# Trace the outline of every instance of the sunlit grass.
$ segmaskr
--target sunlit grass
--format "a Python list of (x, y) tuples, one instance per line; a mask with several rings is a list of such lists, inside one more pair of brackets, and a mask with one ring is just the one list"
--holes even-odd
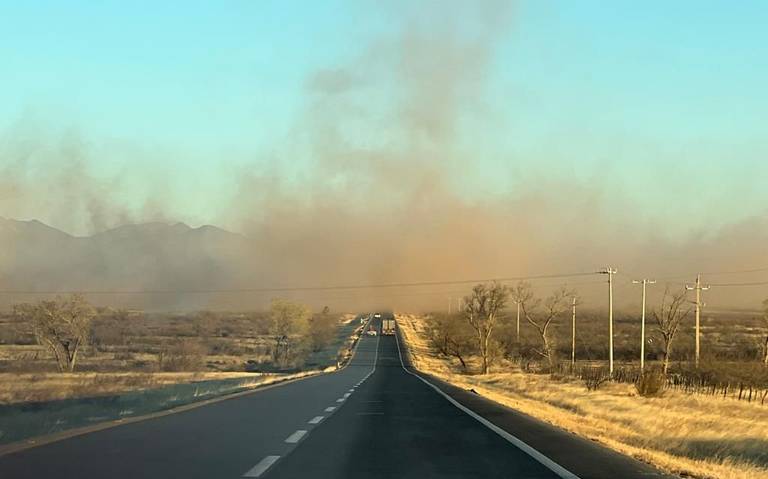
[(412, 352), (414, 364), (419, 370), (432, 374), (460, 387), (475, 389), (481, 395), (570, 431), (597, 441), (611, 448), (674, 473), (705, 477), (744, 479), (768, 478), (768, 406), (712, 396), (687, 395), (681, 392), (669, 390), (660, 398), (646, 398), (636, 395), (633, 385), (608, 383), (597, 391), (588, 391), (582, 382), (567, 378), (551, 379), (549, 375), (525, 374), (511, 364), (500, 364), (485, 376), (460, 374), (458, 366), (447, 358), (438, 357), (429, 346), (423, 333), (423, 322), (417, 316), (398, 316), (398, 323)]

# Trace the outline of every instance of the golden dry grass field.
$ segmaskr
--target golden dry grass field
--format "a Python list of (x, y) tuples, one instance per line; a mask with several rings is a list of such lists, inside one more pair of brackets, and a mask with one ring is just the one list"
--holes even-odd
[(588, 391), (583, 382), (567, 378), (553, 379), (548, 375), (522, 373), (514, 364), (500, 362), (486, 375), (461, 375), (458, 363), (446, 357), (440, 357), (430, 346), (424, 333), (424, 318), (412, 315), (398, 315), (398, 324), (411, 352), (414, 364), (419, 370), (461, 387), (474, 389), (483, 396), (582, 436), (673, 473), (703, 478), (744, 479), (763, 479), (768, 477), (768, 406), (712, 396), (689, 395), (668, 389), (662, 397), (649, 398), (638, 396), (632, 384), (609, 383), (596, 391)]
[(273, 339), (267, 332), (265, 314), (211, 313), (180, 313), (151, 314), (135, 313), (123, 316), (119, 322), (106, 318), (95, 323), (90, 345), (83, 350), (74, 373), (58, 373), (52, 353), (37, 343), (29, 328), (7, 315), (0, 317), (0, 398), (0, 404), (22, 403), (117, 394), (160, 387), (173, 384), (247, 377), (256, 386), (321, 370), (329, 366), (335, 367), (336, 357), (342, 359), (350, 344), (354, 315), (333, 315), (328, 340), (317, 351), (309, 350), (287, 368), (275, 369), (270, 355)]

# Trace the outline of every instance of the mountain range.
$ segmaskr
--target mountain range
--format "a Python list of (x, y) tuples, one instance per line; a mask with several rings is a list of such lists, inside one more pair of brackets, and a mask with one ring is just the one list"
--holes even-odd
[(149, 223), (125, 225), (89, 236), (73, 236), (35, 220), (28, 221), (0, 218), (0, 287), (6, 297), (25, 296), (28, 292), (83, 291), (115, 291), (127, 296), (126, 291), (146, 290), (161, 291), (150, 302), (168, 303), (170, 291), (204, 290), (234, 288), (253, 283), (254, 246), (245, 236), (212, 226), (191, 227), (182, 223)]

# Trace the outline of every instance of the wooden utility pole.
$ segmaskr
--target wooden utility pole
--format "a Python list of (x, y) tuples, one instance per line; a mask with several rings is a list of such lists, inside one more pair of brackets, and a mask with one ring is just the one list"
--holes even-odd
[(575, 296), (572, 299), (572, 352), (571, 356), (572, 370), (573, 371), (575, 364), (575, 359), (576, 337), (576, 310), (577, 300)]
[(702, 286), (701, 281), (701, 274), (697, 274), (695, 286), (686, 285), (686, 290), (695, 290), (696, 294), (695, 307), (696, 305), (695, 316), (695, 364), (698, 369), (700, 362), (700, 315), (702, 306), (701, 297), (701, 292), (709, 290), (711, 286)]
[(518, 345), (520, 342), (520, 303), (519, 301), (515, 301), (515, 302), (517, 306), (516, 329), (517, 341)]
[(645, 328), (646, 306), (646, 288), (648, 284), (654, 284), (657, 282), (654, 280), (642, 279), (644, 280), (633, 280), (632, 282), (635, 284), (642, 284), (642, 305), (641, 328), (641, 338), (640, 361), (640, 365), (641, 373), (644, 369), (645, 351)]
[(608, 275), (609, 297), (609, 373), (612, 378), (614, 368), (614, 358), (613, 335), (613, 283), (612, 279), (613, 275), (617, 273), (617, 270), (609, 266), (598, 273)]

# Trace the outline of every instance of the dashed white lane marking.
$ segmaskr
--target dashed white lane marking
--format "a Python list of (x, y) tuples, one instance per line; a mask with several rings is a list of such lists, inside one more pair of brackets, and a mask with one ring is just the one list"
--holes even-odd
[(344, 398), (340, 398), (335, 401), (338, 403), (340, 403), (344, 401), (346, 399)]
[(323, 420), (324, 416), (317, 416), (308, 421), (309, 424), (317, 424), (321, 422)]
[(350, 393), (354, 392), (354, 388), (350, 389), (347, 391)]
[(297, 443), (303, 436), (307, 434), (307, 430), (297, 430), (287, 438), (285, 440), (286, 443), (293, 444)]
[(325, 409), (325, 412), (332, 412), (337, 408), (334, 406), (330, 406)]
[(257, 464), (251, 469), (244, 474), (243, 477), (256, 478), (260, 477), (263, 473), (277, 461), (281, 457), (276, 455), (271, 455), (264, 458)]
[(347, 398), (352, 394), (348, 392), (344, 394), (344, 398), (346, 399)]

